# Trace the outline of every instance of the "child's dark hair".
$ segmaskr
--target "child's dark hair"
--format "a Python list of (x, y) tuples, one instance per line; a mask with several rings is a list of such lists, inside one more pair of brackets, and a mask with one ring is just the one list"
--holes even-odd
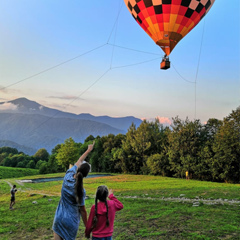
[(78, 169), (76, 175), (76, 182), (75, 187), (76, 199), (79, 204), (80, 204), (84, 193), (83, 190), (83, 178), (87, 176), (90, 170), (90, 166), (87, 162), (82, 164), (81, 165)]
[(107, 209), (106, 218), (107, 216), (106, 226), (109, 226), (108, 212), (108, 208), (107, 199), (109, 193), (108, 190), (107, 186), (103, 185), (102, 185), (97, 188), (97, 189), (95, 201), (95, 216), (93, 220), (93, 224), (92, 228), (95, 228), (97, 224), (98, 218), (97, 210), (97, 206), (98, 200), (105, 203)]

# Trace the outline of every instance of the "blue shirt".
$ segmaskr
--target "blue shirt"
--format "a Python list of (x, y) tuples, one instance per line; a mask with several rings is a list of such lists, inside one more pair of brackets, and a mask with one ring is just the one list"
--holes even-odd
[(84, 194), (80, 205), (78, 204), (76, 200), (75, 187), (76, 179), (74, 178), (74, 174), (76, 174), (77, 168), (75, 164), (71, 169), (67, 170), (66, 174), (64, 178), (61, 193), (61, 198), (57, 207), (55, 215), (52, 229), (60, 236), (64, 239), (69, 240), (73, 240), (76, 238), (78, 229), (79, 227), (80, 219), (80, 215), (78, 207), (80, 206), (84, 206), (85, 204), (85, 200), (86, 192), (84, 188)]

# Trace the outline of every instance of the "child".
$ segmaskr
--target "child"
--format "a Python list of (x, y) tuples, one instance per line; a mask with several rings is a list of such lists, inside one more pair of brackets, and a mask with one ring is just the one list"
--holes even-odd
[(13, 208), (14, 203), (15, 205), (15, 194), (17, 190), (16, 187), (16, 185), (13, 185), (13, 186), (10, 193), (11, 193), (11, 197), (10, 208), (8, 209), (12, 210)]
[[(91, 209), (85, 232), (85, 236), (90, 239), (90, 234), (92, 231), (92, 240), (102, 240), (100, 239), (112, 240), (113, 228), (114, 224), (115, 212), (120, 210), (123, 209), (123, 205), (113, 194), (112, 188), (108, 193), (108, 188), (103, 185), (98, 187), (96, 194), (95, 203), (96, 204), (91, 207)], [(107, 196), (109, 199), (111, 200), (107, 200)]]
[(74, 166), (67, 170), (66, 174), (63, 181), (61, 193), (61, 198), (59, 202), (56, 210), (52, 228), (54, 233), (54, 240), (64, 240), (62, 239), (72, 240), (76, 239), (77, 233), (79, 228), (80, 220), (81, 218), (86, 227), (87, 221), (87, 212), (85, 206), (85, 200), (86, 192), (83, 185), (83, 180), (88, 174), (91, 168), (90, 164), (86, 162), (84, 163), (85, 158), (90, 154), (94, 147), (94, 141), (93, 144), (88, 145), (88, 148), (85, 153), (83, 153), (74, 165)]

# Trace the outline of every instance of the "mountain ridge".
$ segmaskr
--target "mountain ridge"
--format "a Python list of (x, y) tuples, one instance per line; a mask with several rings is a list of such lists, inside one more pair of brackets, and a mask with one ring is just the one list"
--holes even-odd
[(12, 145), (16, 144), (18, 150), (22, 151), (19, 146), (24, 146), (26, 150), (28, 147), (32, 155), (32, 149), (36, 149), (45, 148), (50, 153), (55, 146), (64, 142), (67, 138), (72, 137), (77, 142), (83, 142), (89, 135), (93, 135), (95, 137), (100, 136), (105, 136), (111, 133), (115, 135), (120, 134), (125, 134), (132, 123), (132, 122), (138, 127), (142, 121), (139, 119), (132, 117), (114, 118), (107, 116), (102, 116), (96, 117), (90, 114), (85, 114), (87, 113), (77, 115), (72, 113), (63, 112), (59, 110), (48, 108), (33, 101), (31, 101), (25, 98), (20, 98), (12, 101), (0, 102), (0, 109), (7, 104), (11, 104), (12, 109), (0, 110), (0, 141), (4, 141)]
[(99, 122), (107, 124), (115, 128), (122, 130), (126, 133), (132, 122), (138, 127), (141, 124), (142, 120), (134, 117), (133, 116), (119, 117), (111, 117), (106, 115), (100, 116), (94, 116), (89, 113), (85, 113), (77, 114), (66, 112), (51, 108), (46, 107), (34, 101), (29, 100), (26, 98), (19, 98), (17, 99), (5, 102), (0, 102), (0, 106), (6, 103), (10, 103), (16, 106), (17, 107), (13, 110), (0, 110), (0, 112), (15, 113), (36, 114), (44, 115), (53, 118), (51, 117), (57, 118), (61, 117), (72, 118), (87, 120), (89, 120)]

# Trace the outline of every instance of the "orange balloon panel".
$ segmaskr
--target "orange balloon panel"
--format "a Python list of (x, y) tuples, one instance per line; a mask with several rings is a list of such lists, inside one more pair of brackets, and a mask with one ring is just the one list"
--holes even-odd
[(169, 55), (178, 42), (196, 26), (199, 22), (206, 14), (209, 10), (213, 4), (215, 0), (123, 0), (134, 18), (149, 36), (154, 40), (157, 45), (159, 45), (166, 54)]

